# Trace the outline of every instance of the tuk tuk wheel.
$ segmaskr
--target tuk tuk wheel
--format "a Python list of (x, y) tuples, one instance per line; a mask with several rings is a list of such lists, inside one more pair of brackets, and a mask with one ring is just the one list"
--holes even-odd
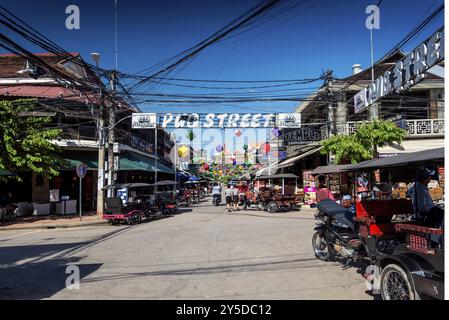
[(267, 210), (269, 213), (273, 213), (277, 212), (278, 208), (278, 207), (275, 201), (270, 201), (267, 205)]
[(133, 213), (129, 219), (129, 224), (140, 224), (141, 222), (141, 217), (140, 213)]
[(419, 296), (415, 293), (415, 289), (413, 284), (410, 279), (407, 273), (403, 268), (396, 264), (389, 264), (382, 270), (380, 282), (380, 287), (381, 295), (383, 300), (414, 300), (419, 299)]

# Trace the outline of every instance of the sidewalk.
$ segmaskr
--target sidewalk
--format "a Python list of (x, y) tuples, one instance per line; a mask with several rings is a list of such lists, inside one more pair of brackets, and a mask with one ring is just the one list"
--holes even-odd
[(81, 222), (78, 215), (68, 216), (52, 216), (36, 217), (32, 216), (15, 218), (17, 219), (13, 222), (4, 224), (0, 224), (0, 231), (5, 230), (37, 229), (42, 229), (65, 228), (86, 226), (97, 225), (105, 225), (108, 223), (104, 220), (95, 213), (85, 213), (83, 216)]

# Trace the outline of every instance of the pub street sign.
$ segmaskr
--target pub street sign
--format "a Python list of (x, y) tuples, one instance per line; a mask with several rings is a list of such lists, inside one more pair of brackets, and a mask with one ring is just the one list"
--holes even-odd
[[(132, 129), (156, 128), (158, 122), (163, 129), (172, 126), (175, 128), (267, 128), (275, 126), (279, 128), (299, 128), (301, 125), (301, 115), (297, 113), (263, 114), (250, 114), (252, 113), (242, 114), (237, 113), (231, 114), (218, 114), (212, 113), (201, 115), (197, 113), (186, 114), (188, 113), (177, 114), (167, 113), (162, 115), (158, 115), (154, 113), (134, 113), (132, 116)], [(158, 121), (160, 116), (161, 122)]]
[(356, 114), (362, 112), (381, 98), (392, 93), (399, 93), (410, 88), (422, 81), (425, 77), (425, 72), (432, 67), (436, 65), (444, 60), (444, 27), (442, 27), (424, 42), (419, 45), (405, 57), (396, 63), (393, 69), (387, 71), (368, 86), (357, 93), (354, 97), (354, 111)]

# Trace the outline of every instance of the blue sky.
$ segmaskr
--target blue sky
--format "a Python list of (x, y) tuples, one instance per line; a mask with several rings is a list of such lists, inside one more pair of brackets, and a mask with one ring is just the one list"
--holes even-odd
[[(208, 48), (182, 70), (176, 73), (176, 77), (221, 80), (245, 79), (251, 80), (294, 79), (317, 77), (325, 70), (332, 69), (337, 77), (349, 76), (353, 63), (360, 63), (364, 68), (370, 65), (369, 33), (365, 26), (365, 6), (378, 2), (361, 0), (310, 0), (303, 3), (286, 15), (273, 20), (260, 28)], [(169, 0), (159, 1), (119, 0), (118, 40), (119, 48), (118, 69), (123, 72), (134, 73), (149, 67), (199, 42), (256, 4), (254, 0), (201, 0), (181, 1)], [(87, 1), (61, 1), (42, 0), (38, 1), (2, 0), (4, 6), (69, 51), (80, 52), (85, 59), (90, 61), (90, 52), (101, 52), (101, 67), (114, 69), (114, 17), (113, 0)], [(375, 46), (375, 59), (379, 58), (390, 49), (419, 22), (433, 10), (442, 4), (443, 0), (384, 0), (381, 5), (381, 29), (374, 32)], [(233, 110), (238, 113), (244, 108), (267, 111), (281, 107), (286, 110), (293, 110), (297, 102), (281, 103), (277, 102), (269, 104), (258, 103), (212, 106), (216, 110)], [(65, 7), (71, 4), (79, 5), (81, 13), (81, 30), (69, 30), (65, 28)], [(442, 16), (427, 27), (414, 41), (404, 48), (407, 52), (444, 23)], [(156, 92), (177, 93), (210, 93), (218, 90), (198, 90), (185, 88), (159, 87)], [(144, 110), (166, 110), (175, 111), (174, 106), (161, 107), (154, 105), (141, 105)], [(183, 108), (183, 110), (204, 112), (210, 110), (211, 106)], [(291, 87), (292, 88), (312, 88), (322, 83)], [(43, 51), (27, 44), (27, 48), (36, 51)]]

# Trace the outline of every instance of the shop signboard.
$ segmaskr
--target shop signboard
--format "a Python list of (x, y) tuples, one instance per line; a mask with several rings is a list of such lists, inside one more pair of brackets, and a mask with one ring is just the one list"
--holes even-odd
[(426, 76), (426, 71), (444, 60), (444, 27), (438, 30), (430, 37), (419, 45), (405, 57), (396, 63), (393, 68), (385, 72), (367, 87), (358, 92), (354, 97), (354, 113), (357, 114), (362, 112), (383, 97), (393, 93), (398, 94), (408, 89), (422, 81)]
[(132, 116), (132, 128), (135, 129), (154, 129), (156, 128), (157, 120), (157, 114), (155, 113), (133, 113)]
[(311, 143), (316, 142), (321, 140), (321, 133), (318, 131), (310, 128), (302, 127), (303, 128), (288, 129), (284, 129), (282, 137), (284, 146), (291, 146), (306, 145)]

